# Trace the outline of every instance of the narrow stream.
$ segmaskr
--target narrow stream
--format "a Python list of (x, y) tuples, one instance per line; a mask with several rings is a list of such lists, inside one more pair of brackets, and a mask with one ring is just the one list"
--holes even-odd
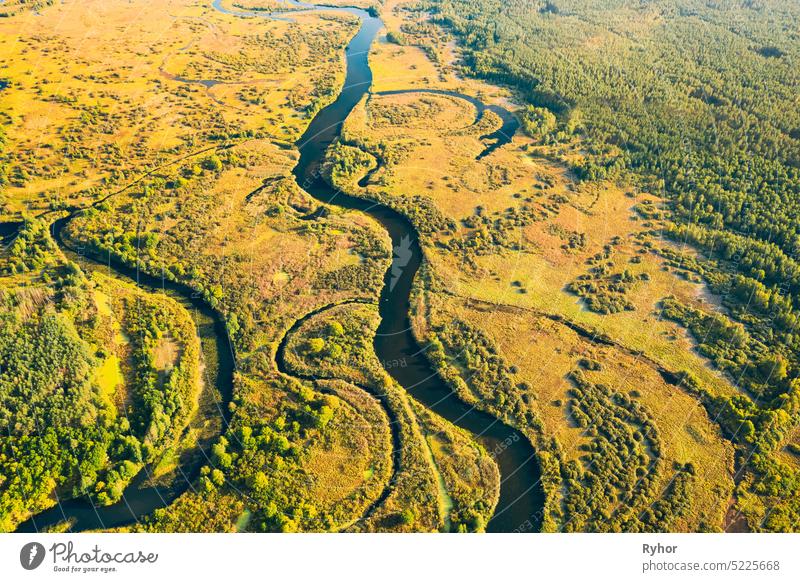
[[(323, 306), (312, 311), (295, 321), (293, 325), (286, 331), (278, 346), (275, 356), (276, 366), (281, 373), (288, 376), (315, 383), (317, 390), (338, 395), (335, 391), (328, 390), (319, 385), (318, 380), (335, 380), (337, 378), (306, 374), (287, 365), (285, 355), (290, 341), (308, 321), (330, 309), (344, 305), (370, 305), (372, 301), (360, 299), (353, 299)], [(357, 522), (367, 518), (386, 501), (393, 489), (401, 467), (401, 442), (399, 426), (400, 421), (386, 401), (385, 395), (376, 394), (374, 389), (353, 383), (358, 388), (366, 393), (374, 396), (380, 401), (389, 421), (392, 445), (392, 473), (382, 492), (365, 508)]]

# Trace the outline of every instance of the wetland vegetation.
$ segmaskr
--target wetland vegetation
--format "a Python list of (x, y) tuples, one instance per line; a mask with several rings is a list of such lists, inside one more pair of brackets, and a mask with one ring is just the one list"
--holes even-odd
[[(0, 131), (0, 531), (98, 528), (119, 531), (795, 531), (800, 520), (800, 371), (798, 221), (800, 118), (796, 5), (773, 0), (746, 2), (578, 0), (402, 0), (325, 2), (348, 9), (315, 8), (262, 0), (153, 3), (89, 0), (53, 3), (6, 1), (0, 9)], [(96, 509), (100, 522), (84, 519), (78, 507)], [(120, 514), (123, 495), (134, 508)]]

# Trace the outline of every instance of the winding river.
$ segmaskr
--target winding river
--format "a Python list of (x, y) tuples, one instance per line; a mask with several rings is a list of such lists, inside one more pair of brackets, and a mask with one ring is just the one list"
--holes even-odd
[[(447, 420), (475, 435), (497, 461), (501, 476), (500, 498), (494, 515), (487, 525), (487, 532), (537, 531), (541, 524), (544, 497), (540, 479), (540, 472), (533, 447), (521, 433), (490, 415), (464, 403), (434, 371), (412, 332), (410, 321), (410, 299), (414, 278), (425, 257), (415, 228), (405, 216), (387, 207), (368, 200), (347, 195), (335, 189), (320, 176), (320, 166), (326, 150), (340, 134), (342, 125), (350, 113), (372, 86), (372, 74), (368, 57), (370, 48), (383, 24), (381, 20), (365, 11), (353, 8), (335, 9), (357, 15), (361, 21), (361, 27), (346, 48), (347, 66), (344, 87), (336, 100), (317, 114), (297, 144), (301, 156), (293, 172), (298, 183), (312, 196), (322, 202), (366, 213), (378, 221), (389, 234), (394, 248), (410, 252), (395, 257), (385, 276), (379, 304), (381, 320), (374, 343), (377, 356), (382, 362), (403, 361), (407, 365), (390, 367), (386, 370), (413, 397)], [(506, 114), (498, 113), (509, 131), (517, 127)], [(512, 132), (492, 138), (509, 140)]]
[[(490, 415), (463, 403), (433, 369), (413, 335), (410, 323), (410, 298), (414, 277), (425, 259), (415, 228), (405, 216), (385, 206), (336, 191), (320, 175), (320, 167), (326, 150), (340, 134), (343, 122), (371, 87), (372, 75), (368, 58), (369, 50), (383, 24), (379, 18), (362, 9), (324, 7), (298, 2), (286, 2), (297, 8), (348, 13), (360, 19), (360, 28), (346, 48), (347, 66), (344, 86), (336, 100), (318, 112), (297, 144), (300, 156), (293, 173), (299, 185), (320, 202), (363, 212), (377, 220), (387, 231), (395, 249), (402, 249), (386, 273), (379, 303), (380, 323), (374, 343), (376, 353), (381, 362), (404, 361), (404, 367), (390, 367), (387, 371), (413, 397), (447, 420), (473, 434), (498, 463), (501, 479), (499, 502), (486, 530), (492, 532), (537, 531), (541, 523), (544, 498), (534, 448), (521, 433)], [(109, 506), (95, 507), (87, 497), (64, 501), (21, 524), (17, 531), (39, 531), (69, 519), (72, 531), (117, 527), (129, 524), (167, 505), (190, 487), (205, 459), (210, 442), (201, 444), (180, 467), (180, 476), (169, 486), (147, 486), (147, 469), (142, 470), (125, 490), (122, 501)], [(220, 413), (226, 425), (232, 384), (233, 358), (223, 320), (186, 286), (155, 278), (122, 264), (97, 261), (142, 286), (158, 290), (163, 288), (200, 312), (214, 338), (219, 365), (215, 384), (221, 395)], [(518, 126), (516, 119), (503, 108), (485, 105), (472, 97), (441, 91), (470, 100), (476, 107), (480, 116), (485, 109), (495, 111), (503, 120), (503, 128), (485, 137), (494, 140), (487, 151), (508, 142)], [(54, 239), (70, 258), (84, 260), (93, 258), (73, 249), (63, 240), (62, 230), (78, 211), (53, 224)], [(213, 0), (214, 8), (227, 14), (250, 17), (275, 17), (268, 13), (231, 10), (223, 7), (220, 0)], [(280, 352), (277, 357), (279, 370), (285, 369)], [(280, 18), (290, 18), (288, 14), (280, 13)], [(393, 434), (394, 447), (400, 446)]]

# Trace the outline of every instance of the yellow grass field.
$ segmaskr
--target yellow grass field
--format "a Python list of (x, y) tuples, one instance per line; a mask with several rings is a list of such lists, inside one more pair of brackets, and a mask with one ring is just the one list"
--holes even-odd
[[(472, 323), (496, 343), (501, 357), (516, 370), (513, 380), (527, 387), (521, 395), (544, 425), (540, 432), (557, 440), (566, 460), (580, 461), (589, 439), (571, 420), (565, 408), (571, 386), (567, 376), (586, 357), (603, 363), (601, 370), (586, 373), (590, 380), (635, 397), (651, 414), (663, 443), (662, 457), (667, 465), (690, 463), (699, 468), (690, 511), (671, 527), (681, 531), (721, 527), (733, 488), (733, 449), (695, 397), (664, 380), (658, 370), (693, 373), (709, 393), (727, 396), (739, 393), (732, 380), (714, 369), (696, 350), (687, 330), (661, 316), (659, 302), (668, 295), (708, 311), (717, 309), (718, 302), (703, 285), (691, 282), (664, 261), (656, 250), (673, 245), (659, 236), (660, 222), (637, 213), (637, 204), (661, 205), (657, 196), (610, 182), (577, 185), (566, 164), (580, 154), (579, 143), (557, 149), (542, 146), (519, 130), (510, 143), (477, 160), (488, 143), (480, 138), (497, 127), (488, 115), (483, 127), (475, 123), (475, 107), (455, 97), (425, 93), (425, 89), (447, 89), (513, 108), (511, 95), (478, 81), (463, 82), (454, 73), (448, 45), (437, 44), (446, 57), (435, 64), (421, 47), (379, 42), (370, 57), (376, 75), (375, 90), (422, 89), (416, 93), (371, 96), (354, 110), (344, 127), (343, 142), (371, 153), (382, 151), (382, 164), (362, 189), (356, 183), (364, 174), (351, 176), (341, 185), (357, 195), (382, 199), (394, 196), (422, 196), (455, 227), (424, 234), (423, 241), (429, 266), (427, 285), (420, 282), (415, 327), (418, 337), (426, 338), (434, 326), (458, 319)], [(592, 311), (568, 286), (590, 272), (593, 257), (604, 253), (611, 274), (626, 272), (634, 281), (623, 295), (630, 308), (609, 315)], [(389, 2), (384, 8), (388, 30), (398, 30), (403, 21), (402, 3)], [(672, 479), (668, 471), (660, 475), (657, 489), (666, 488)], [(572, 325), (607, 342), (596, 342), (576, 333)]]
[[(137, 468), (152, 467), (150, 483), (168, 484), (188, 456), (204, 457), (190, 488), (129, 531), (484, 531), (501, 497), (501, 465), (477, 440), (416, 401), (378, 361), (373, 342), (380, 323), (379, 301), (402, 256), (381, 224), (367, 213), (319, 201), (296, 183), (297, 141), (316, 114), (338, 96), (346, 76), (345, 48), (359, 27), (352, 13), (300, 10), (285, 19), (266, 16), (287, 10), (280, 0), (222, 0), (218, 11), (209, 0), (71, 0), (31, 3), (9, 0), (0, 7), (0, 125), (0, 221), (22, 232), (0, 251), (0, 322), (15, 334), (55, 326), (82, 366), (76, 376), (86, 410), (72, 423), (103, 428), (104, 465), (62, 482), (46, 471), (29, 478), (44, 488), (28, 503), (20, 493), (6, 501), (0, 475), (1, 529), (11, 529), (55, 500), (87, 494), (104, 506), (116, 501)], [(578, 178), (592, 148), (570, 119), (552, 118), (553, 132), (538, 134), (521, 93), (468, 75), (452, 29), (434, 25), (427, 6), (413, 0), (329, 0), (328, 6), (357, 6), (379, 14), (385, 25), (369, 50), (372, 88), (354, 108), (320, 166), (321, 177), (345, 193), (391, 207), (412, 222), (424, 257), (411, 294), (410, 328), (443, 381), (463, 400), (529, 439), (538, 455), (543, 493), (542, 530), (721, 531), (737, 520), (730, 515), (741, 509), (752, 524), (765, 522), (769, 507), (751, 473), (734, 471), (749, 446), (730, 434), (722, 414), (746, 416), (754, 400), (689, 327), (665, 316), (670, 301), (731, 321), (737, 317), (701, 276), (669, 257), (703, 258), (663, 234), (671, 224), (667, 197), (643, 180)], [(113, 273), (112, 263), (171, 283), (168, 294), (137, 286)], [(800, 469), (800, 432), (781, 433), (775, 459)], [(584, 39), (583, 49), (600, 54), (625, 40), (608, 33)], [(649, 11), (631, 34), (657, 26)], [(28, 355), (8, 340), (3, 347), (21, 361)], [(222, 407), (220, 388), (226, 381), (232, 392)], [(214, 313), (199, 316), (192, 306), (202, 303)], [(136, 414), (155, 400), (151, 419)], [(254, 11), (258, 16), (239, 17), (225, 11)], [(66, 217), (63, 231), (49, 228)]]
[(10, 85), (0, 93), (0, 103), (7, 118), (7, 154), (12, 158), (11, 183), (2, 200), (5, 215), (48, 208), (54, 205), (80, 203), (125, 186), (148, 172), (194, 154), (255, 136), (287, 143), (297, 138), (309, 117), (308, 113), (333, 97), (343, 80), (341, 47), (355, 31), (355, 18), (320, 19), (311, 15), (299, 15), (294, 22), (236, 18), (219, 13), (208, 4), (181, 0), (152, 3), (130, 3), (120, 0), (69, 0), (41, 8), (42, 17), (31, 11), (0, 20), (0, 79), (10, 79)]

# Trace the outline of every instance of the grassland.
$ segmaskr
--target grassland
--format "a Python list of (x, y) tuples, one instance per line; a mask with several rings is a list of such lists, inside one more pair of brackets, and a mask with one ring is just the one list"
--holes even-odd
[[(62, 233), (67, 243), (92, 258), (69, 268), (92, 281), (103, 357), (88, 364), (103, 406), (140, 409), (133, 386), (147, 378), (157, 390), (184, 361), (195, 363), (184, 373), (213, 393), (215, 357), (193, 337), (191, 343), (171, 327), (147, 339), (145, 361), (126, 332), (127, 315), (136, 306), (162, 301), (161, 295), (137, 291), (94, 266), (93, 261), (134, 266), (151, 275), (186, 285), (224, 318), (236, 363), (230, 428), (215, 443), (195, 487), (133, 529), (147, 531), (429, 531), (443, 529), (483, 529), (497, 496), (497, 470), (483, 452), (445, 421), (423, 413), (379, 367), (370, 347), (377, 314), (367, 305), (351, 317), (346, 310), (356, 302), (375, 302), (390, 255), (385, 235), (372, 220), (360, 214), (321, 206), (296, 186), (290, 172), (298, 155), (290, 146), (319, 107), (331, 100), (343, 79), (342, 47), (356, 30), (354, 18), (300, 13), (289, 22), (230, 17), (201, 4), (176, 1), (160, 6), (119, 3), (72, 3), (50, 7), (47, 20), (20, 13), (0, 23), (0, 41), (12, 56), (0, 74), (12, 80), (2, 95), (6, 113), (4, 220), (42, 214), (32, 241), (20, 237), (8, 257), (10, 279), (50, 281), (49, 264), (64, 261), (43, 225), (63, 209), (94, 205), (76, 215)], [(340, 304), (347, 321), (362, 322), (346, 334), (368, 369), (347, 361), (334, 368), (325, 360), (295, 361), (285, 374), (276, 365), (278, 343), (296, 321), (326, 306)], [(152, 466), (156, 480), (165, 482), (191, 447), (221, 431), (216, 402), (191, 397), (193, 414), (175, 420), (188, 425), (180, 446), (167, 447)], [(173, 324), (190, 322), (177, 305)], [(6, 528), (25, 517), (14, 513)]]
[[(484, 529), (497, 501), (499, 478), (496, 467), (484, 449), (473, 442), (471, 436), (429, 411), (409, 397), (386, 373), (372, 351), (372, 342), (379, 320), (374, 306), (350, 303), (327, 309), (304, 323), (287, 341), (285, 356), (290, 369), (305, 377), (344, 379), (381, 399), (390, 415), (396, 446), (391, 492), (385, 501), (366, 522), (368, 530), (387, 528), (393, 523), (405, 531), (413, 530), (480, 531)], [(436, 496), (433, 503), (429, 492), (433, 490)]]
[[(296, 13), (289, 20), (233, 17), (194, 1), (21, 3), (10, 0), (0, 7), (0, 139), (0, 222), (22, 226), (0, 253), (0, 365), (0, 500), (0, 530), (5, 531), (62, 498), (88, 494), (101, 505), (114, 502), (141, 467), (152, 467), (154, 480), (166, 484), (200, 442), (214, 443), (194, 487), (131, 531), (483, 531), (499, 500), (500, 476), (494, 460), (472, 437), (416, 402), (386, 373), (371, 345), (379, 322), (377, 303), (392, 253), (386, 232), (367, 215), (319, 203), (297, 186), (291, 172), (299, 157), (293, 144), (315, 113), (334, 99), (344, 80), (343, 48), (356, 31), (356, 18), (328, 13)], [(794, 303), (775, 288), (777, 277), (800, 289), (800, 268), (775, 245), (754, 246), (720, 226), (733, 220), (688, 194), (705, 216), (699, 225), (679, 223), (680, 210), (661, 182), (620, 171), (621, 150), (591, 140), (604, 118), (591, 108), (569, 107), (550, 96), (474, 78), (520, 81), (510, 69), (500, 76), (479, 54), (464, 40), (450, 2), (357, 2), (379, 11), (387, 27), (370, 51), (373, 91), (354, 109), (323, 165), (324, 177), (346, 192), (391, 206), (411, 219), (426, 257), (412, 296), (412, 327), (433, 365), (461, 399), (517, 428), (536, 448), (545, 494), (544, 531), (719, 531), (725, 529), (795, 530), (797, 472), (800, 468)], [(210, 330), (176, 297), (140, 288), (95, 263), (122, 264), (182, 285), (221, 316), (235, 365), (232, 400), (221, 416)], [(469, 98), (514, 112), (522, 128), (501, 148), (486, 137), (503, 127), (499, 114), (476, 108)], [(91, 260), (63, 255), (47, 230), (51, 221), (79, 208), (61, 234)], [(264, 12), (281, 7), (270, 0), (226, 0), (225, 7)], [(586, 39), (580, 50), (619, 49), (606, 32)], [(723, 107), (726, 97), (706, 98), (708, 106)], [(783, 225), (777, 242), (791, 247)]]
[[(426, 93), (424, 89), (445, 89), (479, 97), (486, 102), (522, 110), (507, 91), (479, 81), (458, 78), (450, 39), (430, 33), (423, 16), (404, 3), (389, 3), (383, 8), (388, 30), (403, 32), (375, 46), (371, 57), (377, 91), (416, 88), (421, 92), (398, 95), (374, 95), (360, 105), (346, 122), (340, 145), (330, 153), (333, 181), (350, 193), (402, 206), (412, 194), (425, 212), (410, 213), (421, 236), (428, 264), (418, 284), (414, 332), (431, 346), (432, 357), (464, 399), (513, 422), (538, 446), (545, 475), (549, 514), (544, 527), (555, 530), (614, 528), (689, 531), (722, 529), (734, 491), (734, 447), (725, 439), (713, 413), (704, 408), (696, 391), (679, 383), (680, 374), (691, 374), (710, 396), (732, 397), (742, 393), (734, 376), (722, 373), (696, 349), (695, 336), (663, 314), (661, 303), (666, 297), (711, 313), (721, 310), (720, 302), (701, 281), (669, 256), (686, 252), (661, 236), (663, 200), (646, 191), (614, 181), (581, 182), (570, 168), (582, 156), (580, 139), (568, 138), (554, 145), (520, 131), (509, 144), (476, 161), (488, 144), (480, 138), (500, 126), (489, 116), (477, 124), (473, 105), (456, 97)], [(626, 461), (603, 443), (617, 430), (657, 441), (634, 454), (652, 457), (635, 476), (612, 478), (619, 491), (604, 501), (591, 482), (604, 476), (604, 465)], [(621, 423), (594, 429), (577, 421), (582, 399), (601, 398), (586, 386), (610, 387), (610, 402), (625, 402), (624, 411), (610, 407), (607, 414)], [(689, 486), (679, 485), (685, 508), (670, 500), (683, 473)], [(620, 503), (644, 516), (640, 521), (621, 516)], [(570, 488), (577, 490), (591, 510), (579, 509)], [(484, 357), (495, 376), (487, 376)], [(365, 186), (361, 179), (372, 169)]]
[[(297, 155), (288, 148), (318, 107), (330, 100), (344, 77), (341, 49), (355, 29), (354, 18), (300, 15), (292, 22), (230, 18), (205, 5), (183, 2), (133, 5), (121, 2), (54, 5), (45, 20), (22, 12), (0, 23), (0, 41), (12, 58), (3, 63), (2, 77), (13, 80), (1, 95), (7, 119), (4, 165), (8, 178), (3, 190), (5, 219), (106, 199), (69, 225), (65, 238), (97, 259), (123, 262), (189, 285), (225, 317), (239, 366), (235, 389), (234, 433), (217, 444), (213, 466), (203, 469), (200, 488), (156, 515), (142, 527), (168, 530), (215, 529), (336, 529), (354, 520), (373, 492), (356, 487), (356, 515), (333, 493), (339, 477), (331, 459), (339, 450), (356, 459), (354, 479), (375, 471), (375, 483), (385, 478), (386, 467), (369, 459), (385, 449), (386, 419), (342, 388), (343, 397), (315, 392), (279, 375), (270, 362), (278, 339), (290, 322), (324, 302), (375, 295), (387, 254), (379, 230), (370, 220), (352, 213), (333, 212), (326, 218), (306, 220), (317, 207), (288, 176)], [(147, 379), (115, 310), (129, 307), (127, 298), (108, 294), (125, 286), (97, 273), (106, 286), (96, 292), (104, 358), (87, 364), (105, 406), (135, 406), (132, 383)], [(51, 281), (49, 263), (63, 261), (45, 230), (37, 226), (34, 242), (19, 238), (9, 254), (6, 287)], [(148, 344), (154, 387), (162, 386), (166, 372), (194, 353), (194, 371), (185, 371), (198, 382), (197, 340), (190, 351), (166, 330)], [(200, 421), (184, 436), (185, 449), (220, 429), (218, 411), (215, 427)], [(255, 431), (273, 443), (261, 465), (253, 461), (253, 440), (242, 435)], [(159, 479), (167, 479), (182, 453), (173, 449), (153, 466)], [(239, 490), (252, 492), (258, 502), (245, 519)], [(356, 426), (374, 425), (374, 435), (355, 437)], [(324, 423), (302, 411), (310, 406), (324, 411)], [(26, 515), (6, 513), (10, 527)], [(323, 283), (333, 276), (339, 289), (324, 289)], [(215, 373), (204, 366), (205, 378), (213, 385)], [(237, 451), (251, 451), (240, 466)], [(206, 518), (214, 506), (220, 511), (212, 521)], [(306, 488), (307, 478), (318, 484), (312, 491)], [(315, 493), (332, 491), (330, 500)], [(367, 408), (358, 412), (349, 400)]]
[[(736, 383), (742, 394), (716, 395), (692, 374), (683, 377), (737, 449), (737, 503), (732, 514), (746, 514), (747, 526), (758, 531), (795, 531), (800, 513), (797, 470), (782, 455), (797, 427), (800, 405), (795, 334), (798, 291), (797, 241), (798, 137), (794, 103), (798, 78), (792, 59), (798, 49), (791, 34), (800, 18), (797, 6), (776, 1), (723, 5), (693, 0), (661, 0), (647, 5), (603, 0), (592, 3), (559, 1), (433, 0), (425, 6), (435, 27), (455, 36), (462, 52), (461, 72), (508, 85), (526, 105), (521, 116), (527, 131), (542, 143), (558, 149), (565, 164), (583, 185), (611, 180), (661, 195), (665, 204), (657, 213), (647, 209), (642, 214), (663, 219), (665, 237), (690, 246), (691, 252), (657, 251), (686, 279), (705, 283), (722, 309), (690, 306), (684, 300), (667, 297), (661, 303), (663, 315), (685, 327), (697, 343), (696, 350)], [(601, 255), (582, 278), (569, 284), (594, 311), (617, 312), (634, 307), (624, 295), (639, 282), (629, 273), (608, 271)], [(568, 144), (582, 143), (575, 155), (565, 155)], [(713, 57), (696, 59), (701, 52)]]
[(281, 144), (294, 141), (315, 111), (335, 94), (343, 79), (341, 47), (355, 31), (356, 20), (299, 15), (295, 22), (232, 18), (214, 11), (209, 4), (180, 1), (158, 3), (96, 2), (69, 2), (43, 9), (45, 18), (28, 11), (0, 20), (0, 49), (6, 57), (0, 67), (0, 78), (10, 80), (1, 95), (6, 133), (3, 204), (6, 215), (83, 203), (127, 186), (156, 169), (234, 143), (256, 137)]

